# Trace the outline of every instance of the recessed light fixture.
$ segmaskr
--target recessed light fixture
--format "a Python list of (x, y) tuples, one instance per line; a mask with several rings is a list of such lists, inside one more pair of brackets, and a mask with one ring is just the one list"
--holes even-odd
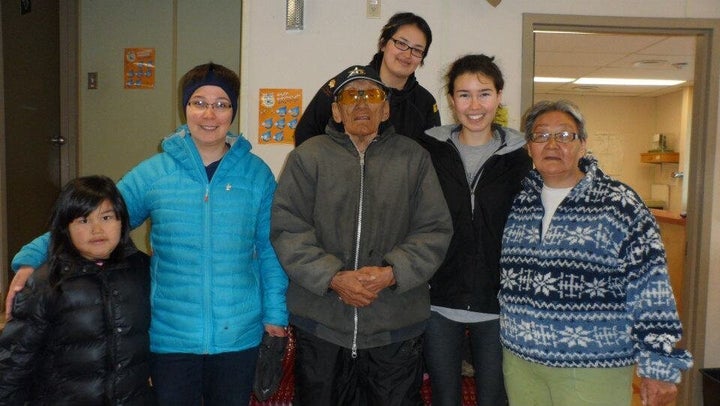
[(673, 86), (686, 82), (682, 80), (669, 80), (647, 79), (636, 79), (614, 78), (581, 78), (574, 81), (575, 84), (584, 85), (611, 85), (634, 86)]
[(641, 60), (634, 62), (632, 66), (637, 68), (650, 67), (656, 67), (665, 65), (669, 64), (667, 60), (657, 59), (647, 59), (645, 60)]
[(572, 89), (578, 91), (589, 91), (598, 90), (599, 88), (599, 86), (593, 85), (576, 85), (578, 86), (573, 86)]
[(550, 77), (534, 77), (534, 82), (539, 83), (567, 83), (572, 82), (576, 80), (575, 78), (570, 78)]
[(533, 33), (538, 34), (567, 34), (586, 35), (590, 35), (594, 34), (597, 35), (598, 33), (585, 32), (573, 31), (555, 30), (543, 29), (535, 29), (534, 28)]

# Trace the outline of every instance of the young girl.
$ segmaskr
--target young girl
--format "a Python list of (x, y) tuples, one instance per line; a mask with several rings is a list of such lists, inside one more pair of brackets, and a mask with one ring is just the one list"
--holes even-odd
[(23, 290), (16, 295), (11, 318), (0, 337), (0, 404), (21, 405), (26, 402), (36, 405), (54, 404), (93, 405), (107, 404), (142, 405), (155, 404), (149, 383), (149, 344), (148, 331), (150, 319), (149, 290), (149, 257), (136, 249), (130, 240), (128, 215), (124, 200), (112, 180), (102, 175), (76, 178), (65, 186), (56, 202), (50, 221), (49, 261), (35, 272)]

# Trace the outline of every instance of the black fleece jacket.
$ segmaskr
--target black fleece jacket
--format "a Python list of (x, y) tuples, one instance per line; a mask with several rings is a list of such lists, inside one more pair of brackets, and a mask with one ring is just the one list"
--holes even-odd
[[(443, 263), (430, 281), (431, 305), (494, 314), (499, 314), (498, 292), (500, 279), (499, 262), (503, 230), (514, 198), (521, 188), (521, 181), (532, 168), (532, 163), (524, 146), (525, 142), (521, 134), (513, 129), (493, 125), (494, 134), (501, 139), (502, 145), (487, 161), (481, 169), (480, 175), (472, 195), (460, 154), (449, 138), (451, 131), (456, 130), (458, 126), (448, 125), (428, 130), (429, 136), (423, 137), (420, 142), (430, 153), (452, 217), (454, 233)], [(474, 200), (474, 213), (470, 200)]]

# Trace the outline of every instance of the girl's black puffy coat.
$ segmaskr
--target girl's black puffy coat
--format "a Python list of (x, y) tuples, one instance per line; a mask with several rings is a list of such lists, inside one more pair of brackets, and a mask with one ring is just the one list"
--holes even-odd
[(11, 319), (0, 337), (0, 405), (21, 405), (27, 400), (33, 405), (146, 405), (154, 403), (149, 381), (149, 330), (150, 315), (149, 292), (150, 288), (149, 259), (145, 254), (133, 249), (123, 260), (102, 266), (86, 261), (60, 261), (62, 271), (59, 281), (52, 286), (48, 283), (49, 272), (46, 266), (39, 268), (16, 298)]

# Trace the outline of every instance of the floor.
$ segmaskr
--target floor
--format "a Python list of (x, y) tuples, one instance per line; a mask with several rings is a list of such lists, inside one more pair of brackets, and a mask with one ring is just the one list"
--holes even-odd
[[(295, 345), (291, 329), (291, 335), (288, 344), (288, 350), (283, 361), (284, 367), (284, 373), (279, 390), (270, 398), (264, 402), (260, 402), (253, 398), (249, 406), (292, 406), (294, 382), (294, 376), (292, 373), (292, 368), (294, 361)], [(463, 402), (462, 406), (476, 406), (475, 400), (474, 382), (471, 377), (464, 377), (463, 382)], [(431, 406), (431, 393), (429, 380), (426, 376), (422, 389), (422, 395), (425, 406)], [(633, 385), (633, 399), (632, 406), (643, 406), (639, 394), (639, 380), (637, 377)], [(674, 403), (667, 406), (674, 406)]]
[[(288, 344), (288, 351), (283, 362), (285, 371), (280, 387), (274, 396), (265, 402), (260, 402), (253, 398), (249, 406), (277, 406), (292, 405), (294, 382), (294, 377), (292, 373), (286, 373), (291, 370), (294, 363), (294, 340), (290, 340)], [(475, 393), (473, 380), (469, 377), (465, 377), (463, 381), (463, 406), (475, 406)], [(431, 392), (428, 378), (426, 378), (422, 388), (422, 394), (425, 406), (431, 406)], [(639, 378), (633, 384), (633, 399), (632, 406), (643, 406), (639, 394)], [(4, 313), (0, 315), (0, 332), (5, 324), (5, 318)], [(668, 406), (674, 406), (674, 403)]]

